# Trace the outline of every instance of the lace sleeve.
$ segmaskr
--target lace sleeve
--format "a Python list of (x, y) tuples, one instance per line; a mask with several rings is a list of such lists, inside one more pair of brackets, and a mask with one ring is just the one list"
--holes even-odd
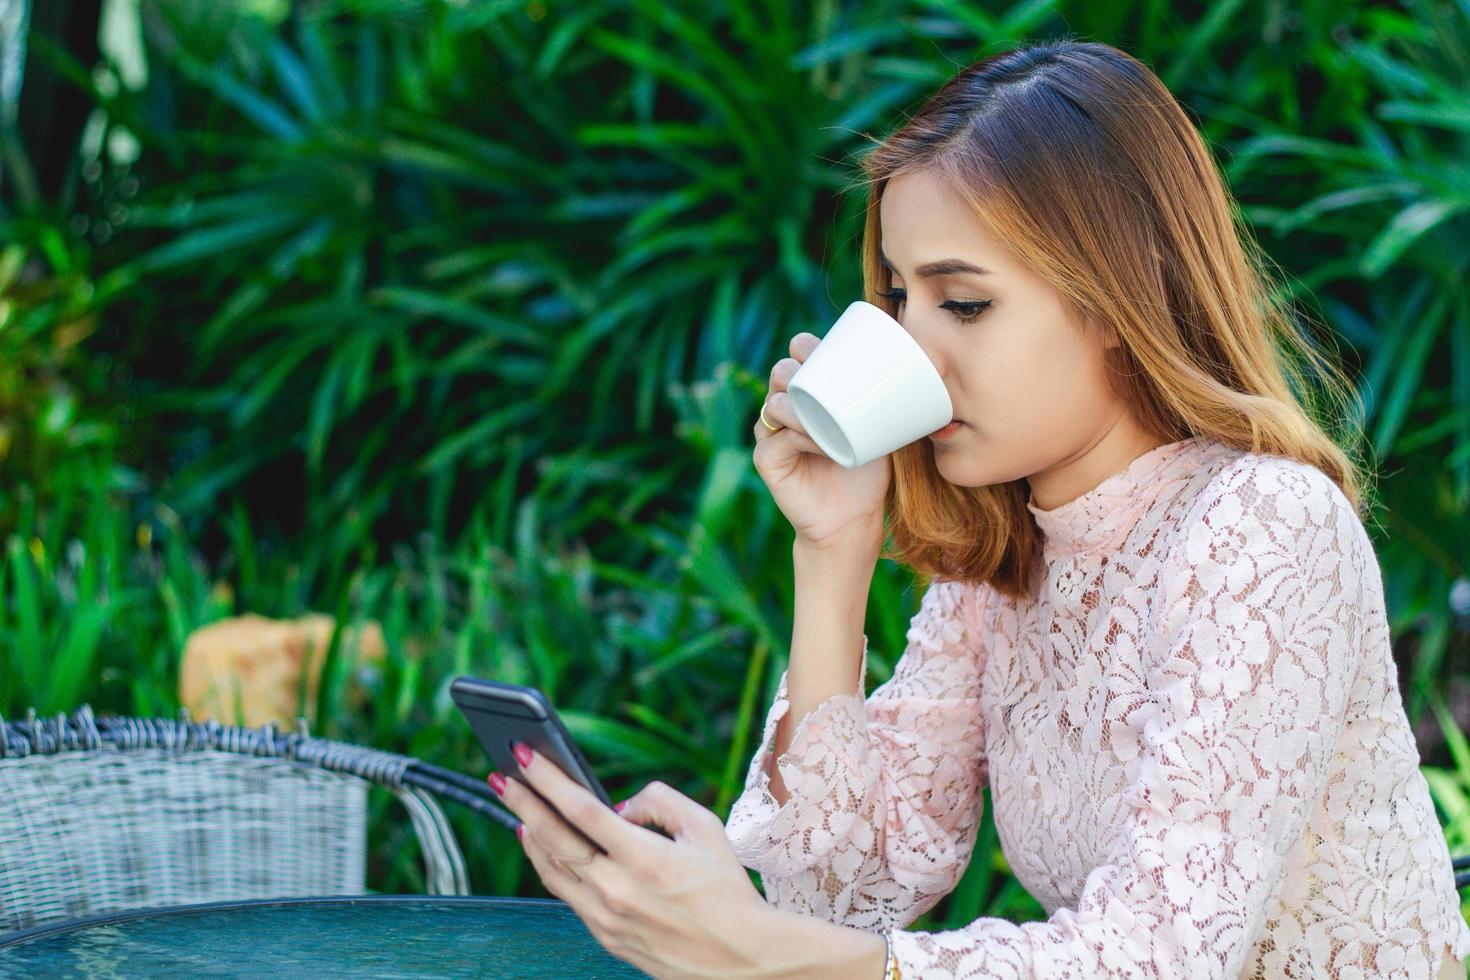
[(1088, 874), (1075, 909), (1060, 908), (1046, 921), (1020, 924), (984, 917), (951, 932), (896, 932), (893, 943), (903, 974), (928, 978), (1101, 976), (1236, 977), (1263, 928), (1289, 850), (1303, 832), (1325, 791), (1358, 668), (1366, 615), (1377, 573), (1371, 543), (1348, 501), (1324, 474), (1291, 461), (1223, 472), (1185, 522), (1163, 568), (1153, 614), (1158, 646), (1147, 675), (1151, 699), (1132, 708), (1122, 720), (1139, 728), (1145, 748), (1134, 780), (1124, 791), (1127, 820), (1103, 863)]
[(894, 927), (911, 921), (950, 891), (966, 867), (978, 830), (986, 781), (985, 732), (978, 705), (983, 648), (974, 617), (976, 587), (938, 579), (928, 587), (907, 632), (907, 645), (891, 677), (864, 700), (861, 681), (866, 678), (867, 636), (862, 650), (858, 691), (833, 696), (812, 709), (798, 724), (787, 752), (775, 760), (790, 797), (779, 807), (770, 792), (769, 764), (776, 725), (789, 707), (784, 671), (741, 795), (734, 803), (725, 829), (742, 864), (761, 873), (767, 899), (778, 907), (859, 928)]

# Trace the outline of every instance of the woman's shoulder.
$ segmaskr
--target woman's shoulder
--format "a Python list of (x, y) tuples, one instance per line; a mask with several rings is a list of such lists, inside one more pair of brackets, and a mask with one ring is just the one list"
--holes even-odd
[(1286, 456), (1242, 450), (1217, 444), (1221, 448), (1213, 454), (1217, 464), (1202, 470), (1195, 493), (1185, 502), (1178, 524), (1179, 538), (1186, 543), (1186, 552), (1217, 546), (1224, 540), (1275, 550), (1298, 552), (1307, 547), (1371, 552), (1371, 544), (1357, 510), (1334, 479), (1314, 465)]
[(957, 623), (971, 629), (978, 629), (981, 623), (981, 616), (991, 603), (1005, 598), (990, 582), (940, 576), (932, 579), (924, 590), (921, 602), (921, 613), (927, 613), (928, 617)]

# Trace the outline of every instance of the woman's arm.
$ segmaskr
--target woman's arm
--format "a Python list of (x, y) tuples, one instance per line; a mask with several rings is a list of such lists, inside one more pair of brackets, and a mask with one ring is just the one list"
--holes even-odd
[(767, 903), (752, 921), (749, 935), (752, 949), (759, 949), (766, 953), (761, 969), (752, 980), (787, 978), (803, 980), (882, 980), (886, 967), (887, 944), (881, 934), (833, 924), (807, 915), (781, 909)]
[[(778, 755), (774, 750), (775, 729), (790, 707), (787, 695), (789, 671), (782, 678), (741, 796), (733, 804), (725, 830), (742, 865), (760, 872), (768, 901), (778, 907), (841, 925), (874, 930), (906, 925), (950, 891), (966, 867), (977, 836), (987, 778), (984, 721), (979, 708), (980, 680), (986, 653), (976, 610), (992, 592), (956, 581), (936, 580), (929, 586), (908, 631), (908, 644), (890, 679), (863, 699), (867, 647), (864, 635), (859, 669), (848, 691), (827, 697), (796, 724), (789, 747)], [(779, 802), (769, 789), (771, 766), (781, 773), (789, 797)]]
[[(827, 698), (861, 689), (864, 678), (858, 673), (862, 658), (865, 611), (872, 577), (881, 547), (882, 525), (874, 532), (847, 539), (850, 543), (835, 547), (814, 548), (797, 540), (793, 546), (795, 605), (788, 683), (789, 708), (779, 722), (774, 737), (773, 756), (779, 757), (788, 750), (796, 724)], [(777, 768), (768, 769), (771, 795), (782, 805), (790, 797)]]

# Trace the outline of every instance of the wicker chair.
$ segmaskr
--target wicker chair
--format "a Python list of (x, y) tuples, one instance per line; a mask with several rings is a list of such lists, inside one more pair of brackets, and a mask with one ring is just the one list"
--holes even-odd
[(386, 786), (406, 808), (423, 855), (429, 893), (466, 895), (470, 893), (462, 854), (436, 797), (453, 800), (513, 830), (518, 822), (482, 781), (404, 756), (309, 736), (302, 721), (297, 732), (192, 722), (185, 710), (178, 719), (95, 716), (86, 705), (74, 713), (0, 724), (0, 934), (58, 920), (119, 910), (203, 902), (310, 895), (364, 894), (368, 785)]

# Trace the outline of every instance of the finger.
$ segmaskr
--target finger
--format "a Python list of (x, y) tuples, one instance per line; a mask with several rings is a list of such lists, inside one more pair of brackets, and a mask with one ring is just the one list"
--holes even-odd
[(628, 800), (620, 811), (622, 818), (637, 824), (657, 826), (670, 833), (677, 842), (692, 841), (696, 843), (708, 843), (715, 834), (725, 838), (724, 825), (714, 813), (679, 791), (660, 781), (653, 781)]
[(820, 338), (808, 332), (803, 332), (794, 336), (790, 343), (789, 349), (792, 356), (800, 361), (804, 361), (820, 342)]
[(580, 832), (558, 813), (556, 808), (538, 794), (538, 790), (521, 782), (521, 778), (506, 778), (502, 797), (505, 805), (515, 813), (525, 827), (523, 837), (532, 837), (550, 853), (581, 856), (589, 852), (593, 846)]
[[(617, 860), (624, 855), (634, 840), (627, 823), (590, 791), (574, 780), (555, 762), (539, 753), (530, 752), (530, 761), (521, 763), (521, 774), (535, 791), (560, 813), (566, 825), (586, 836), (587, 840)], [(581, 854), (588, 843), (580, 843), (576, 849), (557, 853)]]
[(805, 430), (801, 425), (792, 406), (791, 399), (789, 392), (782, 390), (769, 395), (765, 405), (765, 419), (775, 425), (779, 425), (806, 435)]
[(772, 367), (768, 383), (770, 393), (786, 390), (790, 379), (801, 366), (801, 362), (793, 357), (779, 359)]
[(566, 902), (580, 915), (591, 897), (588, 871), (591, 865), (578, 866), (575, 873), (551, 857), (552, 851), (542, 844), (528, 829), (521, 835), (521, 843), (527, 858), (550, 893)]
[[(785, 449), (792, 449), (796, 451), (816, 454), (826, 458), (826, 454), (821, 449), (808, 435), (790, 428), (783, 428), (776, 432), (767, 431), (765, 436), (757, 436), (757, 441), (776, 439), (780, 440), (770, 449), (764, 451), (780, 453)], [(764, 430), (763, 426), (758, 422), (757, 427)]]
[(768, 394), (766, 400), (762, 404), (752, 428), (757, 442), (775, 435), (783, 429), (783, 423), (773, 414), (771, 400), (773, 396)]

